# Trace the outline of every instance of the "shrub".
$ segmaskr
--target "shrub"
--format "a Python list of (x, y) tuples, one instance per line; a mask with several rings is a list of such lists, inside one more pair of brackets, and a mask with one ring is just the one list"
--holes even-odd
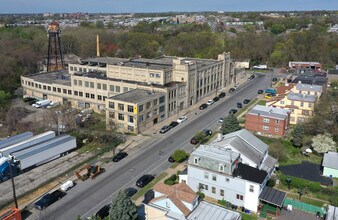
[(189, 155), (183, 150), (177, 149), (179, 150), (177, 150), (172, 154), (172, 158), (177, 162), (181, 162), (185, 160), (187, 158), (188, 158)]
[(270, 178), (267, 183), (267, 187), (268, 186), (272, 188), (275, 186), (276, 182), (276, 180), (272, 178)]
[(205, 194), (201, 192), (196, 192), (197, 196), (198, 194), (200, 198), (203, 199), (205, 198)]
[(175, 174), (174, 174), (168, 178), (164, 181), (165, 184), (170, 185), (170, 186), (175, 184), (178, 176)]
[(226, 200), (222, 199), (223, 200), (218, 200), (218, 204), (223, 205), (221, 206), (226, 206)]

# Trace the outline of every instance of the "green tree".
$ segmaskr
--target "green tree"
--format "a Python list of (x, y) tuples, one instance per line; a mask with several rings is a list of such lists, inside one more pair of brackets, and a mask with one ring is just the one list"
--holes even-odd
[(279, 34), (285, 31), (286, 29), (284, 25), (282, 24), (273, 24), (271, 27), (271, 31), (272, 33), (277, 35), (278, 34)]
[(133, 220), (137, 219), (138, 214), (137, 213), (137, 207), (131, 199), (124, 191), (120, 191), (117, 197), (112, 201), (111, 206), (110, 212), (109, 219), (114, 220), (118, 220), (116, 219), (123, 220)]
[(285, 162), (287, 159), (287, 155), (285, 149), (283, 145), (280, 141), (276, 141), (269, 145), (269, 155), (270, 155), (275, 158), (280, 162)]
[(241, 128), (238, 121), (236, 116), (233, 114), (231, 114), (224, 118), (224, 121), (221, 127), (221, 130), (222, 134), (227, 134), (240, 130)]
[(179, 162), (181, 162), (185, 160), (189, 156), (184, 150), (178, 149), (177, 151), (176, 149), (172, 155), (173, 160), (174, 158), (174, 161)]
[(298, 147), (302, 147), (303, 143), (303, 135), (304, 137), (303, 125), (299, 124), (297, 124), (291, 134), (292, 136), (292, 142), (293, 146)]
[(331, 135), (327, 133), (323, 134), (319, 134), (316, 136), (312, 138), (312, 146), (314, 150), (318, 153), (325, 153), (330, 151), (335, 152), (336, 152), (336, 144), (333, 140)]

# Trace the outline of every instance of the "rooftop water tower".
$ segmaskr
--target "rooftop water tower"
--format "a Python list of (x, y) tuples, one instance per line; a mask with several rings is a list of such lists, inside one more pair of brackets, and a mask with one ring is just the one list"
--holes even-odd
[(60, 34), (61, 36), (61, 31), (57, 22), (53, 21), (48, 26), (48, 31), (47, 29), (49, 41), (48, 44), (48, 51), (47, 68), (47, 72), (51, 71), (55, 71), (66, 68), (65, 67), (64, 60), (61, 45)]

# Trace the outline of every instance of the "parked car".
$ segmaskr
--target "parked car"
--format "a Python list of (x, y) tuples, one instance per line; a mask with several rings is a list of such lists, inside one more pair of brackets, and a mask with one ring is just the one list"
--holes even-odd
[(187, 120), (187, 116), (182, 116), (178, 118), (177, 121), (179, 123), (181, 123)]
[(177, 121), (173, 121), (169, 124), (170, 128), (172, 128), (176, 127), (179, 123)]
[(261, 94), (265, 91), (261, 89), (259, 90), (258, 91), (258, 92), (256, 93)]
[(229, 114), (236, 114), (237, 113), (237, 109), (231, 109), (229, 112)]
[(161, 133), (165, 133), (167, 132), (172, 128), (170, 126), (166, 125), (162, 127), (159, 132)]
[(238, 102), (237, 104), (237, 108), (242, 108), (243, 106), (241, 102)]
[(60, 186), (60, 190), (64, 192), (65, 192), (74, 186), (74, 185), (73, 181), (69, 180), (67, 181), (63, 184)]
[(198, 141), (196, 137), (192, 137), (194, 138), (191, 138), (190, 143), (194, 145), (198, 144), (199, 141)]
[(226, 93), (225, 92), (221, 92), (218, 97), (221, 98), (225, 97), (226, 95)]
[(53, 203), (60, 199), (64, 196), (64, 193), (59, 190), (55, 190), (54, 192), (50, 193), (47, 194), (42, 197), (36, 202), (35, 203), (35, 208), (39, 210), (43, 210), (44, 209)]
[(230, 88), (229, 91), (229, 93), (231, 93), (235, 91), (237, 89), (233, 88)]
[(110, 207), (111, 205), (110, 204), (103, 206), (95, 215), (95, 217), (102, 219), (104, 219), (109, 216)]
[(137, 186), (141, 188), (142, 188), (151, 182), (154, 178), (155, 177), (149, 174), (146, 174), (144, 175), (137, 180), (136, 185)]
[(222, 123), (224, 122), (224, 118), (219, 118), (219, 122)]
[[(208, 136), (212, 135), (212, 131), (209, 129), (204, 129), (203, 128), (202, 133), (204, 136), (204, 138)], [(198, 135), (194, 136), (195, 137), (191, 138), (190, 143), (195, 145), (199, 143), (200, 141), (198, 137), (196, 136)]]
[(171, 155), (168, 159), (169, 162), (174, 163), (175, 161)]
[(31, 105), (38, 101), (38, 99), (31, 97), (25, 97), (23, 100), (23, 101), (29, 103), (27, 104)]
[(248, 104), (251, 100), (250, 99), (246, 99), (242, 102), (245, 104)]
[(255, 77), (255, 75), (251, 75), (248, 79), (249, 81), (254, 79)]
[(127, 196), (131, 197), (136, 194), (138, 190), (132, 187), (129, 187), (124, 190), (124, 191), (127, 195)]
[(201, 110), (203, 110), (207, 108), (209, 106), (205, 103), (203, 104), (198, 108)]
[(266, 99), (270, 99), (274, 96), (271, 94), (266, 94), (265, 97)]
[(114, 161), (112, 162), (117, 162), (128, 156), (128, 154), (126, 152), (122, 151), (121, 151), (115, 155), (112, 160)]
[(212, 134), (212, 130), (208, 129), (203, 129), (202, 132), (207, 136), (213, 135)]
[(42, 101), (38, 101), (33, 104), (32, 103), (32, 107), (39, 108), (43, 108), (47, 107), (50, 103), (50, 101), (48, 100), (40, 100)]
[(275, 82), (279, 79), (276, 78), (273, 78), (272, 81)]
[(52, 103), (51, 101), (47, 107), (48, 109), (59, 106), (61, 104), (57, 101), (52, 101)]
[(208, 106), (212, 105), (213, 103), (214, 105), (214, 100), (208, 100), (207, 103)]
[(215, 102), (219, 101), (219, 97), (217, 96), (213, 98), (214, 103)]

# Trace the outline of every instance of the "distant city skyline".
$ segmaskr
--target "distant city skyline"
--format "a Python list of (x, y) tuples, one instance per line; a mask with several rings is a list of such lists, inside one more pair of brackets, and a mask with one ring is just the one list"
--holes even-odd
[(338, 10), (338, 0), (172, 0), (168, 1), (152, 0), (74, 0), (58, 0), (54, 1), (48, 0), (1, 0), (0, 14), (32, 13), (73, 13), (77, 12), (100, 13), (139, 13), (162, 12), (187, 12), (210, 11), (240, 12), (251, 11), (300, 11), (323, 10)]

